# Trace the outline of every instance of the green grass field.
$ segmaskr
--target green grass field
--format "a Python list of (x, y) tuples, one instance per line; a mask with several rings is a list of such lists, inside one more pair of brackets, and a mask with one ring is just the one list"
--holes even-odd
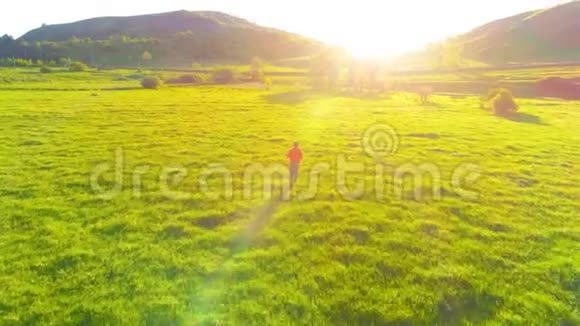
[[(114, 74), (130, 74), (121, 72), (46, 75), (35, 81), (38, 73), (0, 69), (0, 78), (12, 79), (0, 89), (0, 324), (115, 325), (292, 325), (435, 325), (580, 325), (580, 103), (545, 99), (519, 99), (520, 113), (509, 121), (479, 109), (479, 96), (434, 96), (431, 103), (420, 106), (415, 95), (407, 93), (355, 96), (348, 93), (320, 94), (295, 86), (274, 86), (272, 90), (213, 86), (115, 90)], [(296, 192), (290, 200), (261, 198), (261, 178), (243, 179), (248, 166), (286, 166), (286, 153), (296, 139), (306, 154)], [(365, 130), (382, 124), (394, 128), (399, 145), (396, 151), (380, 159), (367, 156), (361, 142)], [(410, 164), (436, 166), (442, 184), (441, 199), (429, 192), (438, 180), (426, 177), (419, 185), (406, 177), (400, 194), (394, 185), (397, 171)], [(361, 164), (363, 168), (345, 176), (350, 191), (361, 181), (365, 189), (355, 198), (346, 198), (338, 185), (340, 160)], [(478, 195), (466, 197), (458, 192), (451, 176), (466, 163), (480, 171), (479, 178), (465, 181), (463, 188)], [(233, 199), (227, 199), (219, 176), (209, 177), (207, 190), (199, 182), (217, 163), (232, 174)], [(325, 165), (315, 195), (305, 199), (315, 166)], [(121, 81), (122, 87), (138, 87), (138, 81)], [(95, 180), (110, 195), (108, 200), (95, 187)], [(384, 180), (377, 179), (377, 166), (384, 173)], [(255, 189), (249, 198), (242, 190)], [(417, 189), (426, 196), (413, 198)]]

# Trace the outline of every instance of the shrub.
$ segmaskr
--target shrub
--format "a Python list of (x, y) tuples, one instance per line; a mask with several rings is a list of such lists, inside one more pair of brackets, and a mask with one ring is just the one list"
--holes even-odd
[(261, 71), (251, 71), (249, 74), (249, 79), (254, 82), (264, 82), (265, 77), (263, 72)]
[(489, 89), (488, 93), (484, 97), (484, 101), (491, 101), (498, 95), (503, 91), (505, 90), (510, 91), (508, 90), (503, 88), (495, 87), (497, 88), (493, 88)]
[(264, 80), (264, 63), (262, 59), (258, 57), (254, 57), (252, 60), (251, 67), (250, 75), (252, 80), (255, 81), (263, 82)]
[(272, 85), (272, 80), (269, 78), (264, 78), (263, 83), (264, 87), (266, 90), (270, 90)]
[(157, 77), (153, 76), (148, 76), (150, 77), (146, 77), (141, 80), (141, 84), (144, 88), (149, 89), (157, 89), (162, 85), (162, 81)]
[(77, 61), (73, 62), (72, 62), (69, 68), (69, 71), (74, 72), (82, 72), (86, 70), (88, 68), (87, 65), (81, 62)]
[(0, 58), (0, 66), (5, 66), (10, 67), (15, 66), (22, 67), (29, 66), (33, 65), (32, 60), (26, 60), (18, 58)]
[(421, 103), (428, 103), (433, 91), (431, 87), (427, 86), (422, 86), (417, 89), (417, 94)]
[(555, 97), (563, 99), (572, 100), (580, 100), (580, 79), (577, 78), (569, 79), (557, 77), (550, 77), (537, 82), (538, 91), (541, 96), (550, 97)]
[(190, 74), (186, 74), (188, 75), (182, 75), (178, 77), (174, 78), (167, 79), (165, 82), (168, 84), (198, 84), (203, 82), (203, 78), (199, 77), (201, 76)]
[(312, 57), (310, 70), (308, 74), (310, 78), (313, 88), (319, 90), (324, 89), (328, 90), (336, 88), (340, 77), (342, 58), (340, 52), (333, 49), (327, 49)]
[(28, 66), (32, 66), (33, 65), (32, 60), (29, 60), (19, 59), (17, 57), (16, 61), (16, 65), (19, 66), (24, 67)]
[(495, 88), (490, 90), (485, 98), (486, 101), (491, 104), (491, 108), (496, 115), (508, 117), (512, 115), (518, 111), (519, 107), (516, 102), (511, 91), (507, 89), (503, 88)]
[(234, 70), (228, 68), (224, 68), (215, 71), (212, 76), (212, 81), (219, 84), (228, 84), (232, 83), (236, 81), (236, 75), (234, 71)]
[(53, 72), (52, 71), (52, 69), (50, 69), (50, 68), (46, 66), (43, 66), (40, 68), (40, 72), (44, 74), (49, 73)]

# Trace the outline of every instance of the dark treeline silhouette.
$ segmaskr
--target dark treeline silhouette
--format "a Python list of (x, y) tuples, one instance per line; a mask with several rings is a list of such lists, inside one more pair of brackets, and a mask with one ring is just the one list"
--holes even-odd
[[(40, 41), (33, 43), (23, 40), (15, 40), (6, 35), (0, 38), (0, 58), (18, 58), (26, 61), (30, 60), (34, 63), (41, 60), (45, 65), (52, 61), (57, 62), (63, 58), (69, 58), (95, 65), (123, 65), (134, 66), (148, 63), (175, 66), (188, 66), (197, 61), (213, 61), (246, 62), (256, 55), (269, 60), (273, 60), (291, 56), (301, 56), (311, 54), (317, 46), (313, 44), (307, 44), (297, 39), (291, 39), (280, 34), (265, 35), (249, 31), (236, 34), (226, 33), (209, 37), (197, 36), (191, 33), (179, 33), (168, 39), (159, 39), (145, 38), (137, 39), (122, 35), (113, 36), (106, 40), (79, 39), (74, 37), (67, 41), (61, 42)], [(143, 55), (146, 51), (152, 55), (150, 62), (143, 62)]]
[[(266, 60), (273, 60), (310, 55), (318, 51), (323, 44), (302, 36), (256, 25), (239, 18), (220, 13), (206, 12), (176, 12), (165, 14), (129, 17), (98, 18), (69, 24), (44, 26), (28, 33), (16, 40), (7, 35), (0, 38), (0, 58), (17, 58), (27, 62), (31, 61), (36, 64), (40, 60), (44, 65), (53, 61), (57, 63), (62, 58), (69, 58), (97, 66), (131, 66), (144, 65), (189, 66), (194, 62), (249, 62), (253, 57), (258, 56)], [(148, 53), (150, 57), (144, 57), (143, 53)]]

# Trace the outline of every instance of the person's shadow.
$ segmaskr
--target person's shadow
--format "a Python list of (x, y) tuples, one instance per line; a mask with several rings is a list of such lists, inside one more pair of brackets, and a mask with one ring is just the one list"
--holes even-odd
[(256, 237), (266, 226), (270, 221), (277, 209), (284, 200), (283, 196), (274, 196), (271, 200), (265, 203), (261, 206), (254, 209), (253, 212), (254, 217), (239, 234), (235, 237), (231, 243), (231, 252), (232, 256), (236, 254), (244, 251), (251, 247), (253, 241)]
[[(253, 217), (250, 221), (228, 244), (229, 249), (229, 253), (224, 256), (215, 271), (208, 273), (204, 278), (202, 283), (205, 288), (210, 289), (218, 288), (218, 286), (232, 277), (232, 276), (225, 266), (234, 259), (236, 255), (240, 254), (250, 249), (255, 244), (260, 232), (267, 226), (282, 201), (282, 199), (274, 195), (272, 199), (260, 206), (251, 209), (251, 214)], [(192, 299), (190, 304), (195, 306), (202, 310), (209, 309), (213, 303), (213, 301), (204, 296), (197, 296)], [(218, 297), (224, 296), (227, 289), (220, 289), (221, 294), (218, 294)]]

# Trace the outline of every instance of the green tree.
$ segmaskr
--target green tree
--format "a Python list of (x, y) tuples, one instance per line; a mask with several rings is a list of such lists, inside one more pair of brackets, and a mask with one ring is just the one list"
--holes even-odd
[(463, 46), (458, 42), (454, 40), (448, 40), (443, 46), (443, 66), (447, 68), (456, 68), (461, 66), (463, 57)]
[(191, 66), (192, 69), (196, 70), (200, 70), (204, 67), (198, 62), (193, 62)]
[(463, 59), (463, 45), (459, 42), (453, 39), (449, 39), (439, 44), (432, 44), (427, 47), (427, 55), (430, 66), (435, 69), (446, 68), (456, 68), (461, 66)]
[(331, 89), (337, 86), (340, 75), (342, 60), (342, 56), (340, 52), (334, 49), (326, 49), (313, 57), (311, 63), (311, 68), (309, 74), (312, 82), (312, 86), (317, 89)]
[(3, 58), (10, 57), (14, 54), (14, 52), (16, 43), (12, 37), (6, 34), (1, 37), (0, 38), (0, 58), (5, 57)]
[(252, 60), (251, 67), (251, 74), (252, 80), (257, 81), (263, 81), (264, 79), (264, 63), (262, 59), (258, 57), (254, 57)]
[(143, 62), (148, 62), (152, 60), (153, 58), (153, 57), (149, 51), (146, 50), (142, 53), (141, 58)]
[(69, 43), (72, 45), (76, 45), (82, 42), (81, 41), (78, 37), (77, 37), (73, 35), (68, 42)]
[(21, 42), (20, 40), (19, 47), (23, 49), (24, 55), (24, 59), (27, 60), (28, 58), (28, 51), (29, 43), (27, 41), (23, 40)]
[(86, 64), (82, 62), (77, 61), (70, 63), (69, 71), (74, 72), (82, 72), (86, 70), (88, 68)]

